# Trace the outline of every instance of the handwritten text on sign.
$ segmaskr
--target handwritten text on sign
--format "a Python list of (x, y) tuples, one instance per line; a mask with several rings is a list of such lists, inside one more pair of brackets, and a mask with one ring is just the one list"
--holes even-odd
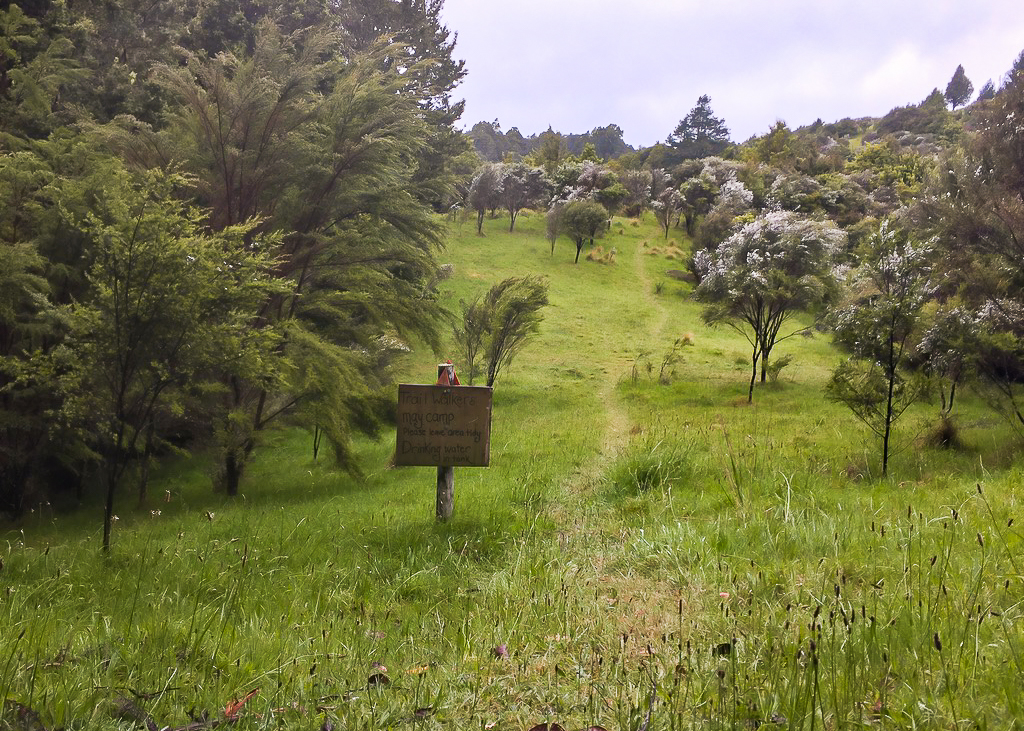
[(492, 399), (492, 389), (485, 387), (399, 384), (399, 394), (397, 414), (397, 436), (395, 464), (399, 466), (488, 466)]

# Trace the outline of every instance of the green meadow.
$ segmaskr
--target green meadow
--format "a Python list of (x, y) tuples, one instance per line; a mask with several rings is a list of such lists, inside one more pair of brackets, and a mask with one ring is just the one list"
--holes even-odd
[[(150, 485), (150, 504), (136, 510), (129, 490), (121, 495), (110, 555), (100, 551), (100, 504), (72, 512), (48, 505), (0, 533), (0, 729), (206, 728), (230, 724), (239, 729), (705, 729), (1019, 729), (1024, 713), (1024, 652), (1020, 442), (983, 400), (965, 392), (954, 411), (961, 444), (956, 450), (932, 446), (940, 409), (934, 399), (915, 406), (896, 424), (896, 450), (883, 480), (878, 442), (844, 407), (824, 400), (823, 385), (841, 355), (821, 331), (789, 338), (772, 355), (793, 360), (748, 403), (749, 345), (737, 332), (704, 327), (688, 284), (665, 274), (683, 263), (665, 256), (666, 243), (653, 219), (617, 219), (599, 244), (612, 261), (573, 260), (575, 246), (563, 237), (551, 254), (542, 214), (526, 212), (509, 234), (507, 218), (488, 219), (480, 238), (472, 221), (450, 224), (450, 242), (437, 258), (455, 273), (439, 287), (450, 311), (508, 275), (543, 274), (551, 298), (539, 332), (495, 385), (490, 468), (457, 469), (455, 518), (444, 525), (434, 520), (434, 469), (390, 467), (395, 434), (359, 442), (362, 476), (339, 473), (323, 455), (314, 461), (310, 434), (285, 429), (267, 434), (235, 500), (211, 492), (211, 465), (201, 457), (164, 460)], [(406, 382), (433, 383), (439, 359), (461, 360), (451, 343), (441, 354), (415, 347), (401, 368)], [(689, 244), (676, 229), (669, 237), (684, 251)]]

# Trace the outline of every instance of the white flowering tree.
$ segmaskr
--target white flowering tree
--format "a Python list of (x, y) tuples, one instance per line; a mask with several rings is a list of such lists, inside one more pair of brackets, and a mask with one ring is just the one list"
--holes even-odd
[(835, 341), (851, 352), (851, 357), (835, 369), (826, 387), (827, 397), (846, 406), (882, 440), (882, 475), (887, 474), (893, 423), (924, 393), (923, 382), (909, 371), (908, 365), (915, 348), (914, 336), (917, 330), (922, 309), (934, 292), (930, 282), (929, 245), (913, 242), (904, 233), (884, 223), (870, 240), (868, 253), (855, 275), (853, 300), (834, 314)]
[(667, 239), (672, 226), (677, 223), (682, 212), (684, 200), (682, 194), (675, 188), (669, 187), (664, 189), (652, 203), (652, 209), (657, 220), (664, 232), (665, 239)]
[(936, 313), (930, 325), (921, 338), (916, 348), (918, 354), (923, 357), (926, 372), (937, 381), (940, 399), (940, 414), (943, 419), (949, 419), (954, 406), (957, 389), (963, 381), (974, 373), (973, 355), (979, 351), (979, 324), (975, 313), (960, 304), (948, 304)]
[(484, 163), (477, 172), (472, 180), (468, 194), (468, 204), (477, 214), (477, 234), (482, 236), (482, 225), (486, 211), (495, 209), (500, 203), (502, 188), (502, 165), (495, 163)]
[(818, 311), (829, 301), (836, 288), (833, 267), (834, 256), (843, 248), (845, 234), (829, 222), (814, 221), (786, 211), (773, 211), (760, 216), (729, 237), (715, 252), (704, 252), (698, 264), (702, 270), (702, 278), (695, 292), (696, 298), (705, 304), (703, 319), (709, 325), (726, 325), (741, 333), (751, 345), (751, 375), (747, 401), (751, 402), (759, 364), (763, 383), (770, 354), (777, 343), (804, 330), (801, 326), (784, 333), (787, 325), (798, 312)]
[(599, 237), (604, 230), (608, 217), (607, 209), (598, 202), (591, 200), (574, 200), (565, 205), (561, 213), (561, 229), (576, 243), (576, 253), (574, 263), (578, 263), (581, 250), (585, 242), (589, 240), (592, 245), (595, 238)]
[(551, 185), (542, 168), (530, 167), (522, 163), (501, 164), (500, 187), (498, 194), (502, 206), (508, 211), (510, 218), (509, 232), (512, 232), (519, 213), (523, 208), (529, 208), (546, 200), (551, 195)]

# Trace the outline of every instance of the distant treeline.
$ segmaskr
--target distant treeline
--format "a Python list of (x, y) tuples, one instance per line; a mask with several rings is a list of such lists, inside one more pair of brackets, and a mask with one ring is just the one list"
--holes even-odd
[(596, 155), (605, 160), (617, 158), (627, 153), (636, 152), (634, 148), (623, 141), (623, 130), (617, 124), (610, 124), (582, 134), (561, 134), (550, 128), (542, 133), (524, 137), (517, 127), (513, 127), (506, 132), (502, 131), (499, 121), (497, 119), (492, 122), (477, 122), (468, 133), (478, 154), (486, 161), (500, 162), (510, 155), (525, 158), (542, 146), (547, 138), (554, 136), (563, 142), (569, 154), (580, 157), (588, 144), (593, 145)]

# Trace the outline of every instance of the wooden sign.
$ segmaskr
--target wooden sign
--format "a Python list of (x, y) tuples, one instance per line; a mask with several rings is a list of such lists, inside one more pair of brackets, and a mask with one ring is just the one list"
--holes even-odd
[(400, 466), (488, 466), (492, 402), (492, 389), (488, 387), (399, 384), (395, 465)]

